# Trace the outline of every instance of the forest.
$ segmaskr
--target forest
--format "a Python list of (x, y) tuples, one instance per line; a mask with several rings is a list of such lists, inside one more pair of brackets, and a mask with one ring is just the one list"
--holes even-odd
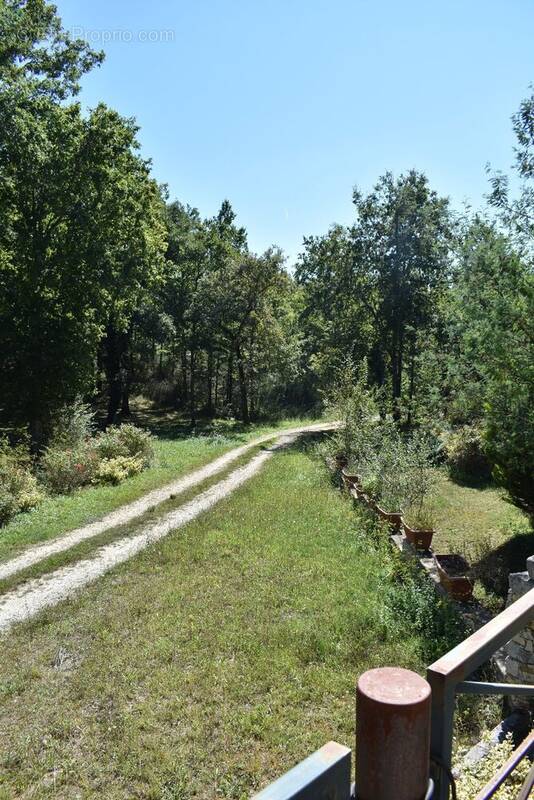
[(306, 236), (297, 263), (290, 265), (276, 244), (261, 254), (252, 252), (229, 199), (223, 199), (215, 217), (205, 218), (183, 198), (176, 200), (151, 175), (151, 163), (140, 155), (137, 124), (102, 103), (86, 114), (76, 99), (82, 75), (100, 66), (104, 55), (67, 33), (49, 2), (4, 2), (0, 18), (0, 413), (4, 455), (14, 447), (25, 448), (38, 461), (50, 443), (57, 414), (77, 403), (93, 408), (102, 428), (129, 420), (132, 399), (140, 396), (186, 416), (193, 429), (200, 419), (236, 418), (246, 425), (252, 421), (321, 411), (348, 365), (365, 365), (368, 387), (377, 393), (381, 417), (391, 416), (402, 430), (426, 424), (462, 431), (468, 446), (483, 451), (494, 477), (523, 511), (534, 514), (534, 93), (527, 96), (511, 121), (517, 138), (511, 174), (489, 170), (487, 207), (458, 209), (432, 189), (426, 176), (414, 169), (399, 175), (383, 173), (369, 193), (353, 188), (354, 221), (350, 226), (334, 225), (321, 236)]
[[(491, 59), (485, 24), (501, 42), (501, 19), (526, 27), (519, 11), (472, 4), (379, 3), (332, 3), (96, 3), (64, 2), (64, 14), (131, 34), (127, 49), (108, 47), (108, 63), (89, 37), (78, 38), (49, 0), (0, 0), (0, 753), (0, 798), (199, 800), (311, 796), (325, 773), (335, 782), (322, 796), (355, 796), (396, 798), (405, 776), (422, 772), (416, 797), (459, 798), (489, 797), (489, 781), (508, 780), (497, 797), (527, 797), (532, 788), (532, 738), (522, 739), (532, 727), (534, 540), (534, 87), (504, 71), (504, 57), (494, 66), (506, 91), (511, 141), (508, 165), (489, 164), (481, 177), (487, 192), (477, 206), (457, 203), (435, 187), (431, 165), (469, 154), (465, 102), (473, 103), (466, 77), (462, 106), (449, 57), (451, 41), (469, 44), (467, 62), (483, 85), (477, 110), (495, 88), (477, 59)], [(237, 173), (252, 144), (263, 176), (275, 160), (258, 141), (269, 112), (263, 92), (271, 88), (281, 166), (296, 153), (285, 128), (305, 137), (320, 112), (333, 129), (353, 101), (373, 134), (378, 126), (375, 91), (400, 142), (390, 71), (404, 60), (415, 81), (434, 46), (433, 70), (453, 92), (436, 125), (453, 109), (458, 139), (447, 155), (430, 135), (431, 161), (413, 144), (424, 170), (397, 160), (396, 141), (369, 179), (354, 129), (337, 137), (321, 128), (302, 145), (302, 165), (310, 180), (333, 169), (335, 142), (348, 141), (357, 158), (340, 156), (335, 184), (310, 194), (310, 205), (284, 229), (282, 207), (273, 214), (276, 237), (303, 235), (300, 250), (292, 259), (267, 235), (252, 246), (272, 197), (260, 184), (239, 188), (256, 174), (248, 162), (226, 197), (218, 190)], [(134, 52), (135, 26), (160, 21), (175, 25), (180, 36), (158, 61), (148, 43)], [(416, 104), (425, 87), (406, 80), (401, 93), (410, 137), (435, 105)], [(347, 214), (343, 224), (327, 224), (347, 163), (361, 166), (361, 175), (346, 173)], [(359, 25), (385, 61), (375, 77), (356, 45)], [(213, 173), (228, 155), (220, 141), (246, 118), (250, 123), (222, 175)], [(164, 112), (172, 102), (200, 148), (184, 147)], [(205, 140), (206, 118), (190, 113), (218, 93), (217, 77), (225, 89)], [(293, 171), (280, 182), (275, 169), (276, 203), (297, 184), (302, 207), (308, 199)], [(87, 109), (88, 82), (100, 73), (107, 82)], [(144, 150), (157, 105), (157, 139), (153, 154)], [(366, 771), (388, 791), (361, 791)], [(134, 100), (144, 125), (118, 112)], [(315, 219), (312, 205), (321, 206), (321, 223), (300, 232), (301, 221)], [(138, 85), (128, 69), (136, 58), (147, 83)], [(282, 789), (262, 790), (299, 764)], [(372, 688), (362, 706), (361, 680), (372, 671)], [(246, 62), (250, 83), (232, 80)], [(182, 192), (175, 176), (194, 177)], [(335, 86), (341, 63), (349, 78)], [(280, 58), (273, 31), (288, 51)], [(346, 761), (356, 737), (355, 764)], [(289, 102), (293, 120), (277, 104)], [(323, 157), (320, 171), (307, 157)]]

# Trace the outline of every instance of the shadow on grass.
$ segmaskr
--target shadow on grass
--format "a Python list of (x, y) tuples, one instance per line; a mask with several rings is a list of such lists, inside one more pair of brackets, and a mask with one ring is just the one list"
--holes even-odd
[(155, 437), (171, 440), (181, 440), (196, 436), (228, 435), (244, 441), (246, 433), (250, 430), (251, 426), (235, 420), (215, 420), (208, 418), (199, 418), (192, 427), (189, 416), (181, 412), (170, 409), (160, 408), (139, 408), (134, 410), (127, 421), (149, 430)]
[(472, 568), (472, 573), (482, 584), (486, 590), (505, 599), (508, 589), (508, 573), (513, 572), (521, 572), (526, 570), (526, 559), (534, 553), (534, 529), (527, 530), (518, 533), (510, 539), (499, 546), (482, 554)]
[(496, 489), (500, 488), (494, 481), (490, 475), (485, 475), (485, 474), (477, 476), (458, 475), (447, 472), (448, 476), (453, 483), (459, 486), (469, 488), (482, 490), (489, 489)]

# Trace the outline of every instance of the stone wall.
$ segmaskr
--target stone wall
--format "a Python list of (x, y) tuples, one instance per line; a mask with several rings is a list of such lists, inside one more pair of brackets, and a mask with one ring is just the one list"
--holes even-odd
[[(534, 684), (534, 622), (507, 643), (504, 649), (504, 667), (507, 681), (513, 683)], [(534, 588), (534, 555), (527, 559), (527, 571), (509, 574), (509, 589), (507, 605), (509, 605)], [(533, 700), (526, 697), (512, 697), (514, 705), (533, 708)]]

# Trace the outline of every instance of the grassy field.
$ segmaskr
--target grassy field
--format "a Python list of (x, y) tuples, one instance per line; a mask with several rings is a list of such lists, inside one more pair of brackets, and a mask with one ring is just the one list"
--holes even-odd
[(164, 800), (231, 798), (241, 800), (331, 738), (353, 745), (354, 687), (358, 674), (374, 665), (395, 664), (421, 669), (433, 656), (427, 646), (440, 647), (440, 638), (458, 635), (458, 629), (432, 591), (411, 575), (378, 531), (364, 530), (364, 519), (329, 483), (322, 466), (300, 446), (275, 455), (263, 472), (211, 511), (97, 582), (79, 597), (14, 630), (2, 642), (0, 673), (0, 798), (146, 798)]
[(264, 433), (315, 421), (304, 419), (287, 420), (273, 425), (257, 425), (245, 427), (239, 422), (220, 421), (199, 426), (193, 434), (188, 425), (169, 412), (151, 412), (144, 410), (133, 417), (135, 422), (153, 430), (155, 437), (155, 462), (150, 468), (116, 486), (98, 486), (83, 488), (71, 494), (46, 498), (40, 506), (29, 513), (19, 514), (7, 526), (0, 528), (0, 560), (4, 560), (28, 545), (47, 540), (75, 528), (97, 520), (109, 512), (203, 465), (226, 452)]
[(436, 533), (433, 543), (433, 550), (438, 553), (449, 553), (456, 552), (464, 555), (472, 566), (479, 583), (479, 590), (503, 597), (507, 589), (508, 572), (525, 570), (525, 559), (534, 552), (534, 534), (525, 516), (507, 500), (504, 491), (490, 484), (476, 487), (458, 484), (451, 480), (444, 471), (440, 471), (435, 502), (436, 518)]

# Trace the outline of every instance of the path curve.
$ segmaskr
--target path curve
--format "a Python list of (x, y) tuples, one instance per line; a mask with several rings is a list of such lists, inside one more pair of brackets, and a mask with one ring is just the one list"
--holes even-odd
[(332, 429), (336, 427), (336, 423), (316, 423), (314, 424), (265, 434), (245, 444), (231, 450), (204, 466), (183, 477), (149, 493), (136, 500), (117, 509), (94, 522), (78, 528), (44, 543), (31, 546), (19, 555), (0, 564), (0, 580), (5, 579), (51, 556), (69, 549), (112, 528), (125, 524), (164, 502), (181, 494), (221, 471), (248, 451), (261, 444), (280, 436)]
[(328, 430), (332, 427), (316, 425), (275, 434), (269, 438), (279, 437), (274, 445), (253, 457), (245, 466), (237, 468), (225, 478), (204, 491), (188, 502), (149, 525), (140, 533), (134, 536), (126, 536), (98, 549), (95, 555), (26, 582), (0, 597), (0, 632), (5, 633), (15, 624), (32, 618), (45, 608), (57, 604), (119, 564), (123, 563), (153, 543), (186, 524), (227, 496), (257, 473), (274, 452), (292, 443), (300, 434), (313, 430)]

